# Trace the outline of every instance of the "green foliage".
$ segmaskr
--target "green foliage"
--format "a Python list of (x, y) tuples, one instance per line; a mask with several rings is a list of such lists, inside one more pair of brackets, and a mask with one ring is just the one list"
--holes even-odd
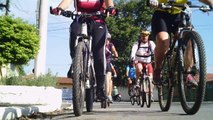
[(38, 51), (39, 47), (39, 38), (37, 30), (34, 25), (31, 25), (19, 18), (14, 18), (10, 16), (0, 16), (0, 66), (4, 64), (11, 63), (17, 65), (26, 64), (29, 60), (34, 58)]
[(39, 78), (33, 79), (24, 79), (23, 77), (19, 76), (20, 77), (15, 77), (5, 78), (0, 80), (0, 85), (17, 85), (32, 86), (51, 86), (56, 87), (57, 83), (57, 81), (56, 76), (51, 75), (51, 73), (48, 73), (48, 74), (37, 77)]
[(115, 81), (119, 83), (116, 84), (118, 84), (124, 85), (126, 82), (125, 76), (125, 71), (126, 65), (127, 65), (130, 58), (131, 49), (134, 42), (138, 39), (140, 31), (143, 29), (147, 29), (150, 27), (152, 14), (153, 12), (151, 9), (146, 6), (146, 0), (116, 0), (115, 2), (115, 6), (119, 11), (119, 15), (116, 17), (108, 17), (107, 20), (108, 29), (112, 36), (112, 41), (115, 46), (117, 50), (119, 55), (119, 59), (115, 62), (116, 68), (118, 72), (118, 76)]

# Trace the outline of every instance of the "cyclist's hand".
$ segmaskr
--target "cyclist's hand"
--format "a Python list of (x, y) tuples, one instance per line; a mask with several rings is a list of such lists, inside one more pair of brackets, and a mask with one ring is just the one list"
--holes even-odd
[(108, 13), (114, 16), (117, 16), (118, 14), (118, 9), (113, 8), (115, 7), (109, 6), (106, 10)]
[(52, 9), (51, 7), (50, 9), (50, 13), (56, 15), (60, 15), (62, 13), (60, 12), (64, 10), (63, 9), (58, 7), (54, 8)]
[(147, 6), (154, 7), (158, 7), (159, 3), (158, 0), (147, 0)]
[(137, 64), (138, 62), (138, 60), (134, 60), (134, 64)]

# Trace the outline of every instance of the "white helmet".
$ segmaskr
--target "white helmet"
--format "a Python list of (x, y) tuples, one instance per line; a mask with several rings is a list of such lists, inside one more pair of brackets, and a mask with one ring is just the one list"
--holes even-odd
[(111, 38), (111, 34), (109, 32), (107, 35), (107, 38)]

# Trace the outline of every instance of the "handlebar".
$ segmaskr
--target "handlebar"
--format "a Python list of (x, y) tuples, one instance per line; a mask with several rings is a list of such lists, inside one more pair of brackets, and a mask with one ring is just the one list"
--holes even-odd
[[(76, 11), (73, 12), (68, 10), (66, 11), (62, 9), (58, 8), (61, 10), (60, 16), (61, 15), (65, 17), (71, 17), (73, 20), (73, 16), (89, 17), (95, 16), (100, 17), (104, 17), (105, 18), (107, 16), (106, 13), (99, 11), (93, 13), (89, 13), (75, 12)], [(50, 14), (54, 14), (53, 11), (52, 7), (50, 7)]]
[(169, 4), (162, 3), (158, 5), (158, 8), (165, 9), (166, 10), (171, 9), (176, 7), (181, 8), (183, 9), (181, 10), (184, 10), (188, 8), (197, 8), (202, 11), (205, 12), (212, 11), (212, 9), (207, 5), (198, 6), (196, 5), (180, 4), (173, 4), (167, 3)]

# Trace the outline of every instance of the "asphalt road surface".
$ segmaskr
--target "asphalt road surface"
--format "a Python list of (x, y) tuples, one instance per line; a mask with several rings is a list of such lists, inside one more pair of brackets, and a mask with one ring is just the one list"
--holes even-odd
[(49, 120), (47, 119), (58, 120), (213, 120), (213, 102), (204, 102), (201, 107), (199, 111), (194, 115), (186, 115), (182, 108), (181, 107), (180, 103), (176, 102), (173, 102), (171, 107), (169, 111), (167, 112), (162, 112), (160, 109), (158, 102), (153, 102), (150, 108), (146, 108), (146, 106), (142, 108), (140, 106), (134, 105), (134, 106), (129, 103), (131, 102), (115, 102), (108, 107), (109, 108), (104, 109), (100, 107), (100, 103), (95, 103), (94, 106), (94, 111), (92, 112), (86, 112), (86, 110), (84, 110), (84, 112), (82, 116), (76, 117), (75, 116), (72, 110), (67, 110), (62, 113), (57, 114), (53, 115), (46, 115), (38, 116), (34, 119), (40, 120), (41, 119)]

